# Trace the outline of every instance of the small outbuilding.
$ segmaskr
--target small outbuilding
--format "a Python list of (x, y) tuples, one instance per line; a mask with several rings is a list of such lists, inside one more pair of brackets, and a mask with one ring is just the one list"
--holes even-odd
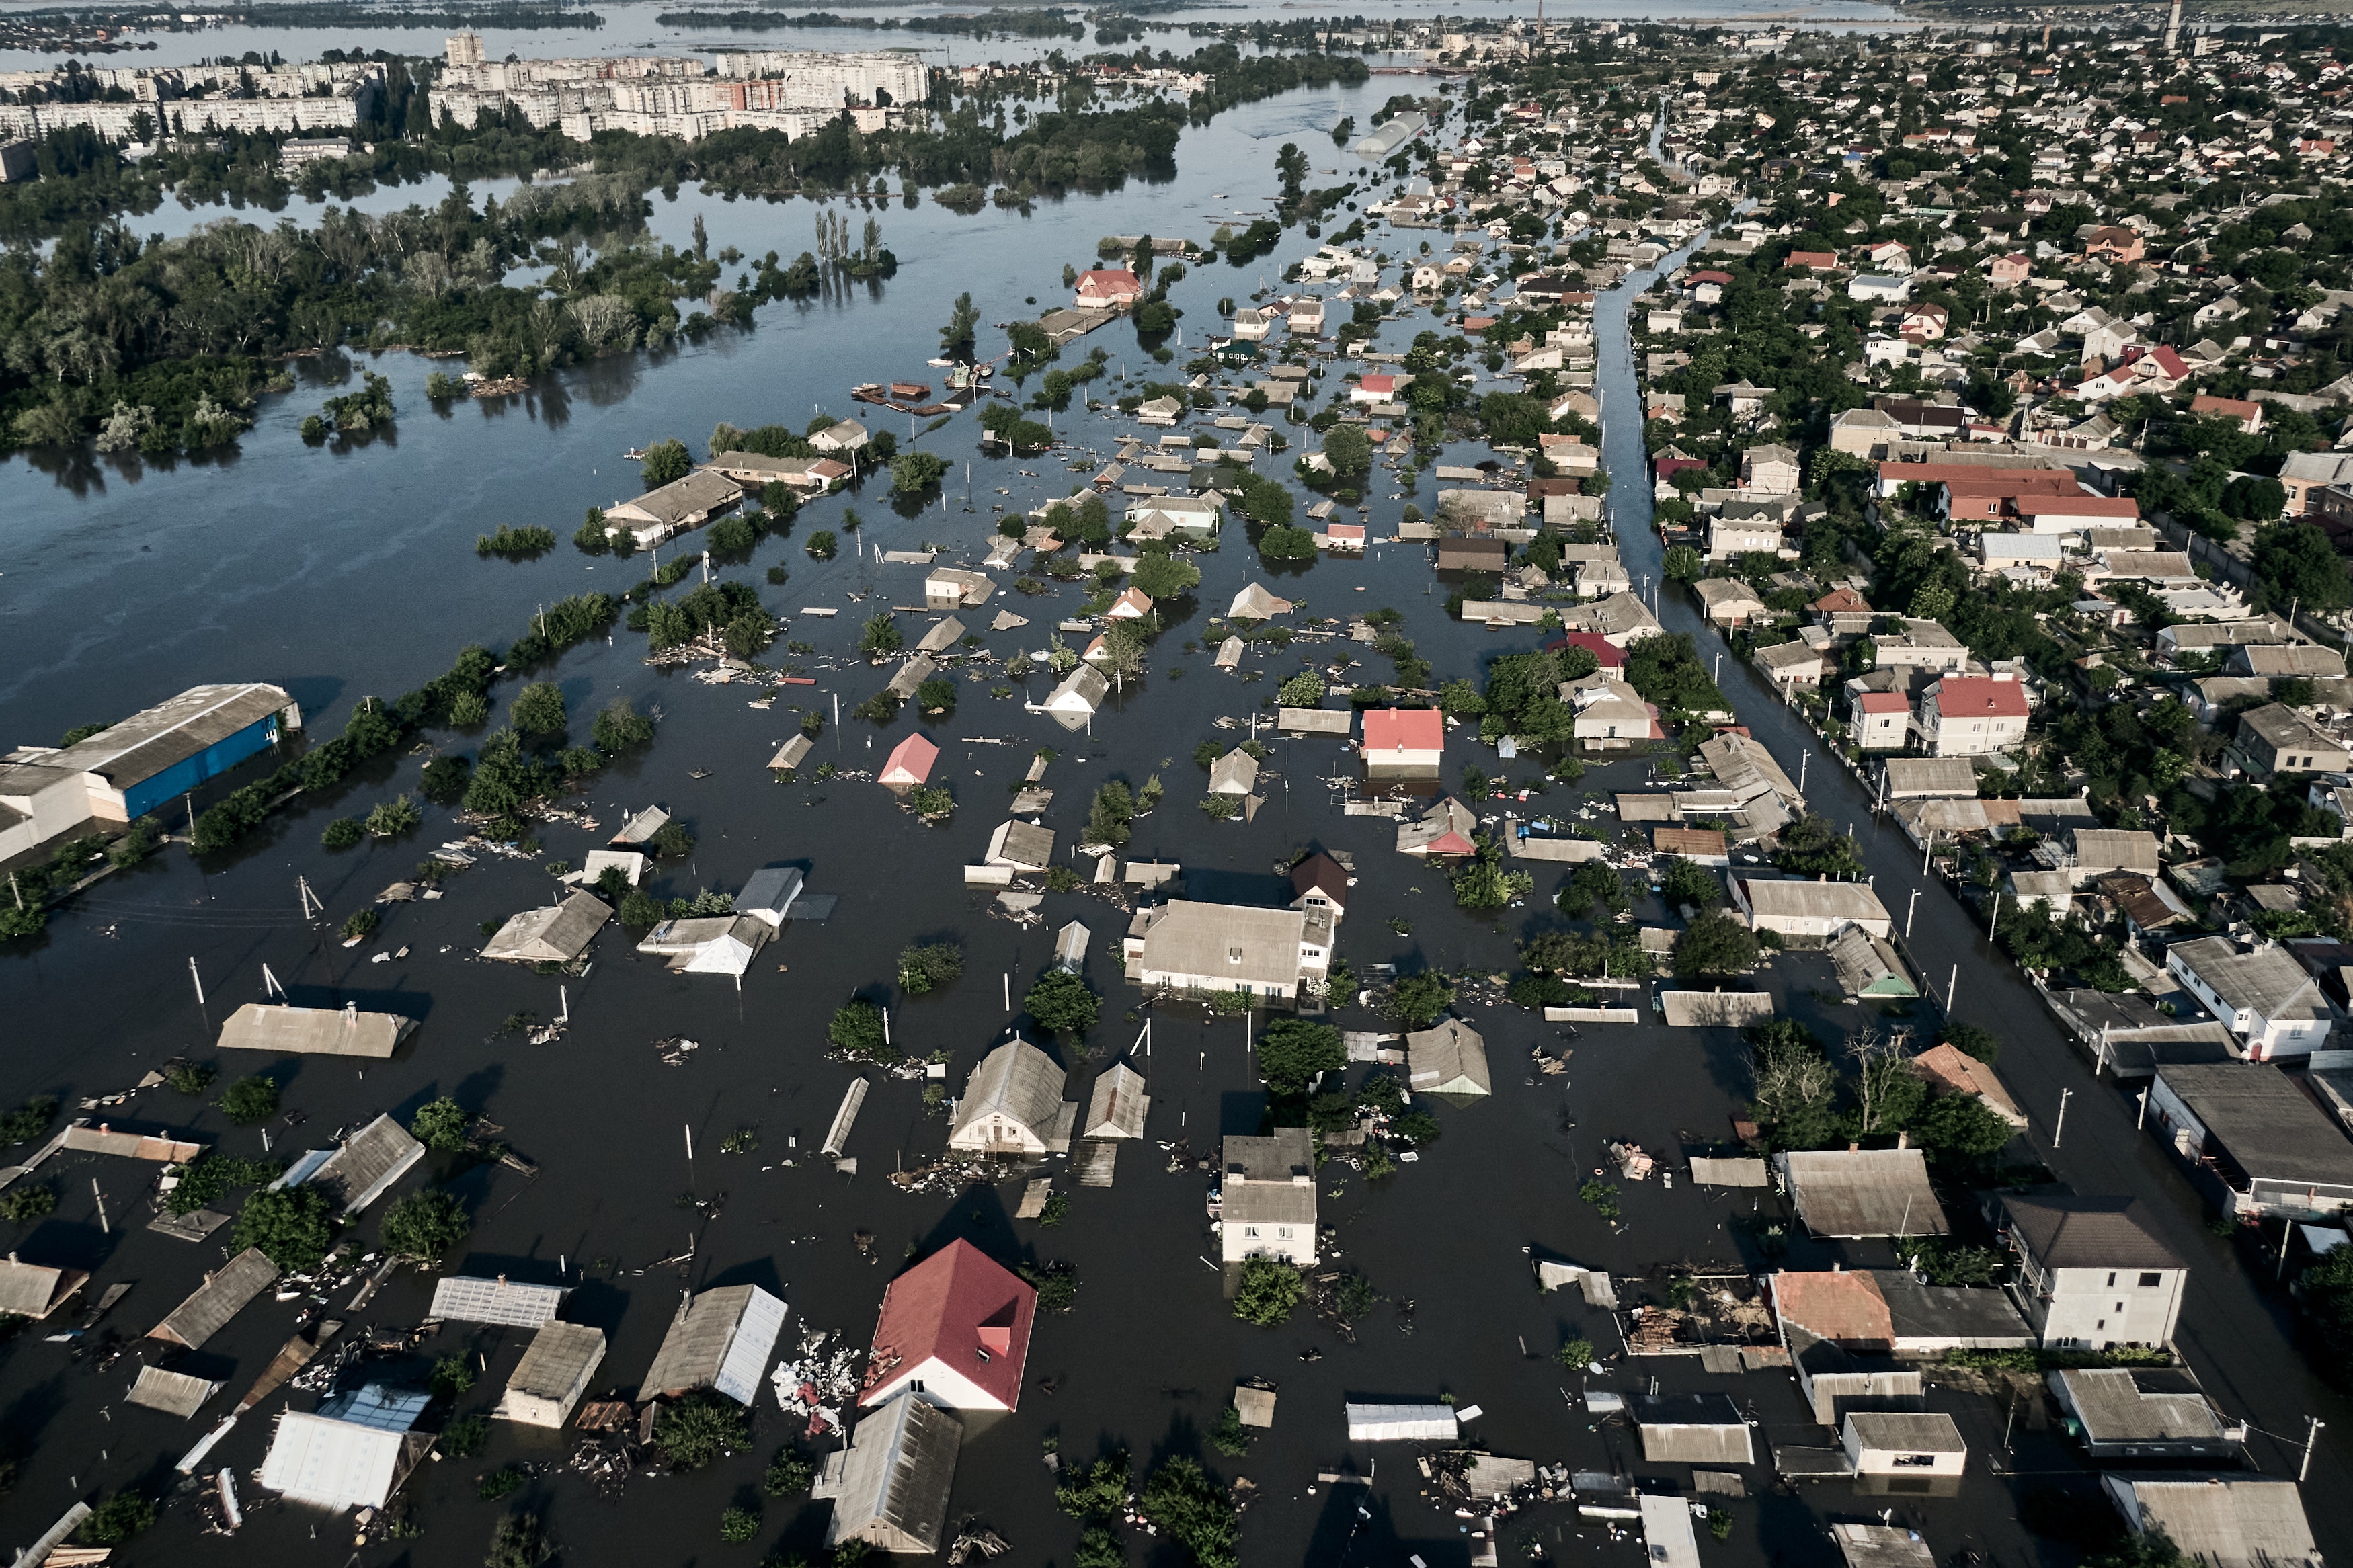
[(1042, 872), (1051, 864), (1056, 836), (1052, 830), (1010, 818), (993, 832), (985, 858), (985, 864), (1009, 867), (1020, 872)]
[(2081, 1438), (2095, 1461), (2165, 1459), (2236, 1463), (2246, 1429), (2225, 1422), (2185, 1367), (2064, 1368), (2047, 1373), (2046, 1380), (2066, 1418), (2070, 1433)]
[(248, 1304), (277, 1280), (279, 1269), (259, 1248), (248, 1248), (206, 1277), (204, 1282), (146, 1336), (195, 1350), (229, 1321)]
[(1452, 1442), (1459, 1436), (1459, 1419), (1455, 1407), (1441, 1404), (1362, 1404), (1351, 1402), (1344, 1406), (1349, 1442), (1422, 1441)]
[(1747, 1465), (1754, 1462), (1751, 1429), (1731, 1396), (1720, 1394), (1636, 1394), (1629, 1401), (1647, 1460), (1715, 1465)]
[(327, 1399), (314, 1414), (283, 1414), (261, 1469), (260, 1485), (290, 1501), (339, 1512), (346, 1509), (383, 1508), (430, 1449), (434, 1436), (412, 1430), (431, 1399), (427, 1392), (396, 1390), (381, 1384), (370, 1384)]
[(222, 1383), (150, 1365), (142, 1367), (127, 1397), (130, 1403), (183, 1419), (192, 1418), (206, 1401), (223, 1386)]
[(938, 756), (938, 747), (919, 732), (906, 736), (890, 753), (877, 777), (878, 783), (888, 787), (912, 787), (924, 784)]
[(0, 1312), (37, 1321), (46, 1319), (79, 1292), (89, 1279), (88, 1271), (23, 1263), (13, 1251), (0, 1265)]
[(1952, 1417), (1941, 1413), (1919, 1411), (1848, 1411), (1842, 1423), (1841, 1446), (1859, 1476), (1959, 1477), (1965, 1467), (1967, 1447)]
[(674, 1397), (706, 1387), (750, 1406), (785, 1319), (785, 1303), (754, 1285), (716, 1288), (682, 1300), (641, 1387), (640, 1398)]
[(1150, 1101), (1145, 1078), (1123, 1061), (1096, 1077), (1081, 1135), (1090, 1138), (1141, 1139), (1143, 1132)]
[(1415, 1093), (1474, 1097), (1492, 1095), (1492, 1080), (1482, 1037), (1469, 1024), (1458, 1018), (1446, 1017), (1431, 1028), (1407, 1034), (1409, 1089)]
[(586, 1392), (607, 1351), (604, 1334), (591, 1326), (551, 1321), (542, 1326), (527, 1348), (492, 1414), (494, 1418), (549, 1428), (562, 1427)]
[(438, 1280), (428, 1316), (435, 1320), (476, 1322), (535, 1329), (554, 1321), (568, 1290), (562, 1287), (520, 1283), (501, 1275), (494, 1278), (448, 1276)]
[(866, 1415), (855, 1427), (848, 1447), (827, 1456), (811, 1496), (834, 1503), (824, 1538), (829, 1547), (855, 1540), (885, 1552), (932, 1553), (941, 1549), (962, 1429), (955, 1415), (923, 1400), (910, 1390)]
[(1812, 1235), (1827, 1238), (1945, 1235), (1949, 1229), (1926, 1173), (1924, 1153), (1915, 1149), (1791, 1151), (1772, 1157), (1799, 1217)]

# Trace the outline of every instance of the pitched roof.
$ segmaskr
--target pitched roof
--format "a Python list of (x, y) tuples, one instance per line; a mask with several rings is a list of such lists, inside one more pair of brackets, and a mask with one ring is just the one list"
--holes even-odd
[(322, 1193), (346, 1216), (358, 1212), (424, 1156), (424, 1145), (386, 1113), (380, 1116), (347, 1139), (311, 1172), (307, 1184)]
[(1367, 754), (1442, 750), (1444, 738), (1443, 717), (1437, 709), (1371, 709), (1364, 713), (1364, 749)]
[(938, 754), (938, 747), (919, 732), (906, 736), (891, 752), (878, 776), (878, 782), (886, 784), (920, 784), (925, 782)]
[(1770, 1278), (1773, 1310), (1783, 1323), (1804, 1329), (1814, 1336), (1849, 1348), (1877, 1349), (1892, 1345), (1894, 1331), (1887, 1302), (1870, 1272), (1862, 1270), (1781, 1270)]
[(1420, 1092), (1492, 1093), (1492, 1082), (1482, 1037), (1466, 1022), (1448, 1016), (1428, 1029), (1407, 1034), (1409, 1088)]
[(1801, 1222), (1817, 1237), (1923, 1236), (1946, 1234), (1948, 1226), (1926, 1175), (1924, 1152), (1916, 1148), (1877, 1150), (1793, 1151), (1775, 1156), (1782, 1168)]
[(176, 1342), (193, 1350), (199, 1347), (278, 1278), (279, 1268), (258, 1248), (248, 1248), (208, 1277), (203, 1284), (149, 1332), (148, 1337)]
[(961, 1237), (898, 1277), (886, 1288), (859, 1403), (878, 1404), (903, 1375), (936, 1359), (1008, 1409), (1017, 1407), (1036, 1308), (1036, 1289)]
[(784, 1318), (784, 1303), (757, 1286), (743, 1285), (708, 1289), (681, 1304), (641, 1386), (641, 1398), (712, 1387), (748, 1405)]
[(986, 1117), (1001, 1117), (1022, 1126), (1042, 1140), (1053, 1136), (1060, 1109), (1065, 1070), (1040, 1048), (1018, 1038), (1005, 1042), (989, 1052), (974, 1069), (963, 1096), (956, 1100), (955, 1120), (949, 1134), (951, 1144), (962, 1131)]
[(1965, 718), (2026, 718), (2029, 710), (2022, 683), (1988, 677), (1945, 677), (1933, 685), (1928, 694), (1935, 700), (1940, 720)]
[(250, 1003), (242, 1005), (223, 1024), (217, 1038), (218, 1048), (385, 1058), (391, 1056), (401, 1039), (417, 1026), (415, 1020), (389, 1013), (359, 1011), (354, 1005), (343, 1009), (308, 1008)]
[(2156, 1268), (2179, 1269), (2184, 1262), (2146, 1221), (2140, 1201), (2131, 1197), (2059, 1194), (2007, 1197), (2000, 1199), (2011, 1237), (2043, 1268)]
[(613, 910), (604, 901), (586, 892), (575, 892), (558, 905), (523, 911), (511, 918), (482, 950), (483, 958), (530, 963), (568, 963), (580, 955), (612, 916)]
[(1335, 905), (1344, 909), (1348, 901), (1348, 874), (1328, 852), (1317, 851), (1293, 867), (1291, 877), (1294, 896), (1303, 897), (1312, 890), (1322, 894)]
[(848, 1449), (829, 1458), (822, 1488), (835, 1501), (826, 1533), (828, 1545), (851, 1538), (865, 1541), (886, 1552), (933, 1552), (942, 1545), (962, 1429), (955, 1415), (925, 1402), (910, 1390), (858, 1423)]
[(1293, 984), (1299, 977), (1298, 944), (1306, 924), (1303, 910), (1219, 904), (1176, 900), (1140, 912), (1130, 934), (1145, 937), (1141, 968), (1151, 973), (1216, 977), (1231, 984)]

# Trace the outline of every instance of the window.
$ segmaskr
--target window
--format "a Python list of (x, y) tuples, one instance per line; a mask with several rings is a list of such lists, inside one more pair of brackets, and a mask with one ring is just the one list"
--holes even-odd
[(2138, 1276), (2137, 1286), (2142, 1289), (2151, 1289), (2160, 1287), (2162, 1277), (2159, 1272), (2143, 1272)]
[(2105, 1319), (2096, 1321), (2095, 1325), (2095, 1331), (2105, 1331)]
[(1893, 1462), (1895, 1468), (1933, 1468), (1936, 1458), (1934, 1454), (1899, 1454), (1894, 1457)]
[(2107, 1277), (2106, 1283), (2109, 1288), (2115, 1288), (2118, 1276), (2114, 1272), (2110, 1272)]

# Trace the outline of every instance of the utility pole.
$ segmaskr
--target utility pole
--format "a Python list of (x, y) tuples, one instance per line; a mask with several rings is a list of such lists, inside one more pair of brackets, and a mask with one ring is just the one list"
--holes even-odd
[(2306, 1480), (2313, 1452), (2316, 1442), (2317, 1432), (2325, 1427), (2326, 1423), (2311, 1416), (2307, 1416), (2308, 1428), (2307, 1438), (2302, 1461), (2299, 1468), (2298, 1481), (2301, 1485)]
[(1905, 934), (1907, 942), (1911, 939), (1914, 919), (1916, 913), (1916, 903), (1921, 890), (1916, 888), (1911, 890), (1906, 917)]
[(1948, 992), (1946, 1010), (1948, 1019), (1953, 1010), (1955, 998), (1957, 993), (1957, 973), (1958, 964), (1955, 963), (1948, 982)]
[(2136, 1124), (2137, 1132), (2144, 1130), (2146, 1114), (2149, 1095), (2148, 1089), (2144, 1089), (2137, 1095), (2138, 1104)]
[(2069, 1100), (2072, 1098), (2072, 1089), (2063, 1088), (2061, 1103), (2057, 1119), (2054, 1127), (2052, 1147), (2055, 1152), (2061, 1146), (2061, 1138), (2063, 1131), (2063, 1123)]
[(192, 955), (187, 962), (199, 1005), (201, 1010), (206, 1005), (206, 999), (200, 975), (195, 960)]

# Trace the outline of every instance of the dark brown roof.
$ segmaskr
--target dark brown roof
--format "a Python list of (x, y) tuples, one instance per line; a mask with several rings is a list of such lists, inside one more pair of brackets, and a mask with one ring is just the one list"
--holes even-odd
[(2138, 1200), (2126, 1197), (2065, 1196), (2004, 1198), (2003, 1202), (2010, 1228), (2021, 1245), (2045, 1268), (2183, 1268), (2181, 1258), (2146, 1224)]
[(1312, 890), (1321, 892), (1335, 905), (1345, 909), (1347, 901), (1348, 874), (1328, 853), (1318, 851), (1302, 861), (1293, 868), (1291, 876), (1295, 898), (1303, 897)]

